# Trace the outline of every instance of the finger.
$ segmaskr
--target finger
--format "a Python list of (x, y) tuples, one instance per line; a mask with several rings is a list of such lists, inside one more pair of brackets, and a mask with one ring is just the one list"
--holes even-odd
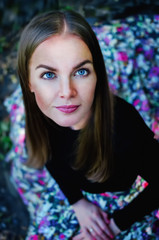
[(95, 223), (91, 226), (93, 227), (88, 229), (90, 234), (91, 234), (94, 239), (99, 240), (97, 239), (102, 240), (108, 240), (111, 238), (97, 225), (99, 224)]
[(114, 238), (114, 235), (109, 226), (110, 221), (107, 214), (103, 211), (99, 212), (101, 213), (101, 218), (98, 219), (97, 224), (98, 224), (100, 229), (104, 232), (112, 239)]
[(83, 240), (84, 238), (83, 233), (79, 233), (79, 234), (73, 237), (72, 240)]
[(102, 210), (100, 212), (102, 217), (104, 221), (105, 222), (107, 223), (105, 224), (109, 224), (110, 222), (110, 220), (107, 213)]
[(108, 236), (103, 238), (103, 237), (98, 236), (94, 238), (93, 236), (92, 240), (110, 240), (110, 238)]
[(74, 240), (85, 240), (83, 239), (88, 240), (97, 240), (93, 238), (92, 237), (92, 236), (88, 229), (83, 227), (81, 230), (81, 232), (79, 234), (72, 238)]
[(92, 230), (90, 234), (90, 230), (88, 229), (87, 228), (85, 232), (84, 235), (85, 233), (85, 238), (83, 239), (87, 238), (85, 239), (92, 240), (92, 235), (93, 237), (92, 232), (93, 234)]
[(98, 234), (100, 235), (101, 233), (102, 236), (106, 236), (105, 235), (109, 237), (111, 239), (115, 238), (114, 237), (114, 234), (113, 233), (109, 227), (110, 226), (106, 224), (102, 224), (104, 223), (100, 220), (99, 219), (96, 225), (98, 226)]

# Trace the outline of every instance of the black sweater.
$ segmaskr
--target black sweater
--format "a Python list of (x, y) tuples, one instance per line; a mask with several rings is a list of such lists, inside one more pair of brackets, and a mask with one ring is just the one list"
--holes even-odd
[(114, 120), (114, 133), (113, 138), (114, 160), (114, 171), (112, 176), (104, 183), (93, 183), (86, 179), (82, 173), (73, 170), (70, 166), (69, 162), (75, 158), (75, 145), (79, 132), (68, 128), (56, 126), (48, 126), (52, 150), (53, 158), (47, 162), (46, 166), (51, 174), (57, 182), (65, 195), (71, 204), (75, 203), (83, 197), (80, 188), (91, 193), (102, 193), (110, 190), (111, 192), (128, 190), (135, 180), (138, 175), (144, 178), (148, 182), (148, 186), (144, 191), (122, 210), (115, 211), (112, 216), (120, 229), (123, 230), (127, 229), (130, 225), (137, 221), (140, 221), (142, 217), (159, 207), (159, 193), (158, 195), (159, 181), (158, 167), (159, 159), (159, 143), (153, 138), (154, 136), (153, 132), (147, 127), (140, 115), (134, 107), (119, 97), (115, 97)]

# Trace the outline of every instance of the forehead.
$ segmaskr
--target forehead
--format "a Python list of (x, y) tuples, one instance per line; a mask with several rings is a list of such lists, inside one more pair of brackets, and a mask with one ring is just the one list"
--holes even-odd
[(75, 35), (66, 33), (68, 34), (55, 35), (50, 37), (38, 45), (33, 54), (33, 56), (44, 54), (44, 55), (48, 54), (54, 56), (64, 56), (64, 54), (67, 54), (68, 58), (70, 56), (77, 55), (75, 56), (86, 55), (91, 58), (92, 58), (92, 55), (88, 47), (84, 41), (79, 37)]

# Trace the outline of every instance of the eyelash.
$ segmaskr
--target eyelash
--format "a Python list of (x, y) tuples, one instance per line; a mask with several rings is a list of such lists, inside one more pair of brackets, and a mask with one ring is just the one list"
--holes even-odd
[[(78, 77), (87, 77), (89, 75), (90, 71), (90, 70), (86, 68), (82, 68), (82, 69), (77, 70), (74, 75)], [(82, 75), (81, 74), (77, 75), (78, 72), (83, 72), (81, 71), (85, 71), (86, 74)]]
[[(90, 74), (90, 70), (86, 68), (82, 68), (78, 70), (73, 74), (75, 77), (86, 77)], [(56, 77), (55, 73), (51, 72), (45, 72), (43, 73), (42, 73), (40, 77), (46, 80), (51, 80), (56, 78)], [(81, 72), (82, 72), (82, 71), (86, 73), (82, 75), (77, 73)], [(46, 77), (44, 76), (48, 74), (52, 76), (50, 77)]]
[[(46, 72), (41, 74), (41, 78), (46, 79), (44, 80), (49, 80), (54, 79), (56, 75), (52, 72)], [(53, 75), (55, 76), (52, 77), (48, 77), (50, 78), (44, 76), (48, 74)]]

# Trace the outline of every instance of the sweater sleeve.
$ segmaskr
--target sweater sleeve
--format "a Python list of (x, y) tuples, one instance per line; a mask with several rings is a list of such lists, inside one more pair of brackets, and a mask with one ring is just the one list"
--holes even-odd
[(144, 122), (140, 115), (133, 106), (130, 106), (130, 113), (125, 112), (129, 115), (129, 129), (133, 143), (132, 148), (132, 153), (134, 157), (134, 161), (133, 164), (136, 165), (135, 169), (137, 169), (137, 175), (139, 175), (148, 182), (148, 186), (144, 190), (144, 191), (137, 196), (134, 200), (125, 207), (123, 209), (115, 211), (112, 215), (117, 225), (121, 230), (125, 230), (129, 228), (132, 224), (138, 221), (141, 221), (145, 215), (149, 214), (155, 209), (159, 208), (159, 193), (158, 195), (159, 179), (158, 169), (159, 161), (159, 145), (158, 141), (154, 138), (154, 134), (147, 126)]
[(134, 200), (121, 210), (116, 211), (112, 216), (114, 219), (116, 223), (121, 230), (125, 230), (131, 226), (134, 222), (141, 221), (145, 215), (149, 214), (154, 210), (158, 208), (159, 208), (159, 193), (158, 195), (159, 179), (158, 169), (159, 159), (159, 143), (155, 140), (151, 139), (153, 140), (146, 145), (145, 143), (145, 150), (143, 147), (143, 151), (144, 151), (142, 155), (143, 161), (141, 161), (141, 165), (139, 171), (139, 175), (145, 179), (148, 183), (148, 185)]
[(159, 203), (159, 198), (155, 195), (157, 195), (149, 185), (143, 192), (139, 194), (139, 196), (134, 199), (134, 200), (121, 210), (118, 210), (113, 213), (112, 216), (114, 218), (115, 222), (117, 225), (121, 230), (125, 230), (129, 228), (132, 224), (143, 219), (143, 217), (149, 214), (154, 210), (158, 208), (159, 206), (158, 201)]
[(49, 161), (46, 166), (51, 174), (59, 185), (60, 189), (62, 190), (64, 194), (67, 198), (70, 204), (73, 204), (82, 198), (83, 198), (82, 192), (81, 192), (79, 184), (79, 179), (78, 172), (75, 171), (71, 169), (68, 164), (64, 161), (62, 163), (59, 161)]
[(80, 181), (81, 177), (79, 172), (72, 169), (69, 163), (70, 162), (74, 160), (75, 156), (75, 145), (79, 132), (70, 130), (66, 128), (59, 127), (54, 128), (49, 126), (50, 145), (52, 152), (52, 157), (46, 164), (47, 169), (56, 181), (64, 194), (67, 198), (70, 204), (72, 204), (76, 202), (82, 198), (83, 197), (82, 193), (80, 189)]
[(159, 144), (156, 140), (152, 140), (147, 143), (143, 149), (142, 157), (141, 166), (139, 166), (139, 175), (145, 179), (147, 181), (148, 185), (134, 200), (121, 210), (116, 210), (112, 216), (114, 219), (117, 225), (121, 230), (125, 230), (129, 228), (132, 224), (143, 219), (143, 217), (149, 214), (154, 210), (158, 208), (159, 208), (159, 196), (158, 192), (159, 182), (158, 165), (159, 157)]

